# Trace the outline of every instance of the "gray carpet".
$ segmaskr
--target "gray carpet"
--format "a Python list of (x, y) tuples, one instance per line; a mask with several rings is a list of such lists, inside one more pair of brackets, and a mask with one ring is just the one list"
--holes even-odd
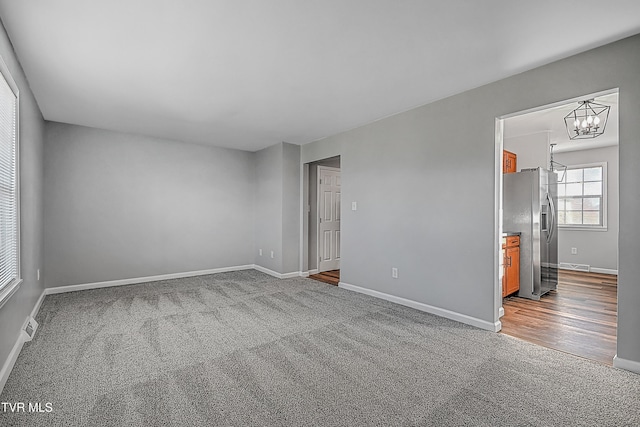
[(0, 413), (1, 426), (232, 426), (308, 426), (414, 425), (525, 426), (581, 425), (604, 426), (640, 425), (640, 376), (383, 301), (307, 279), (278, 280), (253, 270), (47, 296), (36, 319), (41, 324), (33, 341), (26, 344), (0, 398), (4, 402), (51, 402), (52, 413)]

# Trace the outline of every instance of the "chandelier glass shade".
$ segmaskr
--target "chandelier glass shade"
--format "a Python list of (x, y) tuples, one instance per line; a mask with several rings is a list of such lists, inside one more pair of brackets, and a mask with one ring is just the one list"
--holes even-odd
[(579, 101), (580, 106), (564, 117), (565, 124), (570, 140), (579, 139), (596, 138), (604, 133), (611, 107), (594, 102), (592, 98), (591, 100)]

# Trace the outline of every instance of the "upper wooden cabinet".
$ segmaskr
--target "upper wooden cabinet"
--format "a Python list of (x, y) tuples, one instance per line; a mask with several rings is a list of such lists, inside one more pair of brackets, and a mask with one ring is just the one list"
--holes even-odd
[(517, 154), (513, 153), (503, 149), (503, 173), (513, 173), (517, 172)]

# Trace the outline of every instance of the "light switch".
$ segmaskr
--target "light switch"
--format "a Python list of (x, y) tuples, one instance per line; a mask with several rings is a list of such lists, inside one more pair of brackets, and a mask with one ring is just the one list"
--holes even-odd
[(357, 202), (353, 201), (352, 204), (351, 209), (353, 210), (351, 211), (356, 211), (357, 209)]

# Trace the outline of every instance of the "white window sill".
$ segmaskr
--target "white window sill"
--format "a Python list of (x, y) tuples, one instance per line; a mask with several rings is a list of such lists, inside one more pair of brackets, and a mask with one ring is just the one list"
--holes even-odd
[(0, 309), (19, 288), (22, 282), (22, 279), (17, 279), (0, 290)]

